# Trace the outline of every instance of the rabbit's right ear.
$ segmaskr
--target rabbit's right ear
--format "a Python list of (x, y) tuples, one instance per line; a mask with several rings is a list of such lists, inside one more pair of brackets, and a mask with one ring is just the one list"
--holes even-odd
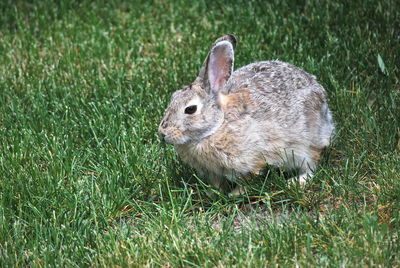
[(217, 93), (220, 89), (230, 77), (233, 71), (234, 59), (234, 52), (236, 45), (236, 38), (232, 35), (229, 34), (221, 37), (215, 42), (210, 51), (208, 56), (205, 61), (200, 71), (199, 76), (197, 80), (201, 82), (203, 86), (208, 92), (213, 94)]

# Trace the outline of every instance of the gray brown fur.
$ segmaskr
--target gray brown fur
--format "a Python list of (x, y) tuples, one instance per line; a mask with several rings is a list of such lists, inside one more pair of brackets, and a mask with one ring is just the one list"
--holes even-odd
[[(174, 144), (176, 151), (183, 161), (196, 169), (201, 175), (206, 176), (215, 187), (220, 188), (226, 178), (233, 181), (240, 177), (244, 177), (250, 174), (258, 174), (266, 164), (300, 169), (299, 179), (302, 184), (311, 176), (323, 148), (328, 146), (334, 129), (331, 113), (328, 107), (325, 90), (317, 81), (315, 77), (288, 63), (277, 61), (261, 61), (244, 66), (233, 72), (234, 52), (237, 40), (231, 34), (218, 39), (214, 44), (200, 71), (199, 77), (189, 86), (175, 92), (159, 128), (160, 135), (167, 142)], [(195, 114), (185, 114), (185, 107), (195, 104), (198, 109)]]

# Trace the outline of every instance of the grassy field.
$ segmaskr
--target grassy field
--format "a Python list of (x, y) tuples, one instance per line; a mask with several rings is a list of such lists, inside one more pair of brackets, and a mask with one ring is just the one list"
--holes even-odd
[[(247, 266), (400, 267), (400, 5), (398, 1), (256, 1), (196, 1), (75, 1), (19, 1), (5, 0), (0, 2), (0, 266), (62, 266), (71, 267), (94, 266)], [(232, 197), (219, 194), (197, 177), (193, 170), (181, 164), (171, 146), (161, 146), (157, 134), (157, 128), (172, 92), (194, 80), (213, 40), (225, 33), (234, 33), (238, 39), (236, 67), (258, 60), (277, 59), (292, 63), (316, 75), (328, 93), (337, 129), (331, 148), (326, 151), (313, 180), (303, 189), (288, 185), (278, 170), (271, 170), (263, 177), (255, 179), (246, 196)]]

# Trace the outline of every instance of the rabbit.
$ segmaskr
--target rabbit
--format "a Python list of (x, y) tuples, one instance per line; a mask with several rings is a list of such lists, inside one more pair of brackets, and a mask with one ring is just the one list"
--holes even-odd
[[(162, 141), (173, 144), (181, 160), (194, 168), (201, 176), (205, 176), (210, 184), (223, 191), (226, 182), (236, 184), (239, 179), (245, 179), (254, 174), (258, 174), (269, 165), (299, 170), (299, 174), (295, 178), (303, 186), (312, 176), (322, 150), (329, 145), (334, 129), (334, 124), (324, 88), (317, 82), (316, 77), (291, 64), (275, 60), (255, 62), (233, 71), (235, 47), (237, 42), (235, 36), (228, 34), (219, 38), (215, 41), (194, 82), (173, 93), (171, 100), (158, 129)], [(238, 186), (231, 193), (242, 194), (244, 189)]]

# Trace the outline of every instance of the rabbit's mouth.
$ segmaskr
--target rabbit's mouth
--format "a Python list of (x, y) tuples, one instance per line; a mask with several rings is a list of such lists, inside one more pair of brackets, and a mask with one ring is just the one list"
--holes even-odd
[(189, 138), (185, 136), (180, 133), (175, 132), (171, 134), (171, 133), (166, 134), (164, 131), (160, 130), (159, 132), (160, 140), (163, 142), (170, 144), (176, 145), (188, 143), (189, 139)]
[(166, 136), (164, 139), (165, 142), (171, 144), (176, 145), (180, 145), (185, 144), (189, 142), (189, 138), (185, 137), (183, 137), (179, 139), (169, 138), (171, 137)]

